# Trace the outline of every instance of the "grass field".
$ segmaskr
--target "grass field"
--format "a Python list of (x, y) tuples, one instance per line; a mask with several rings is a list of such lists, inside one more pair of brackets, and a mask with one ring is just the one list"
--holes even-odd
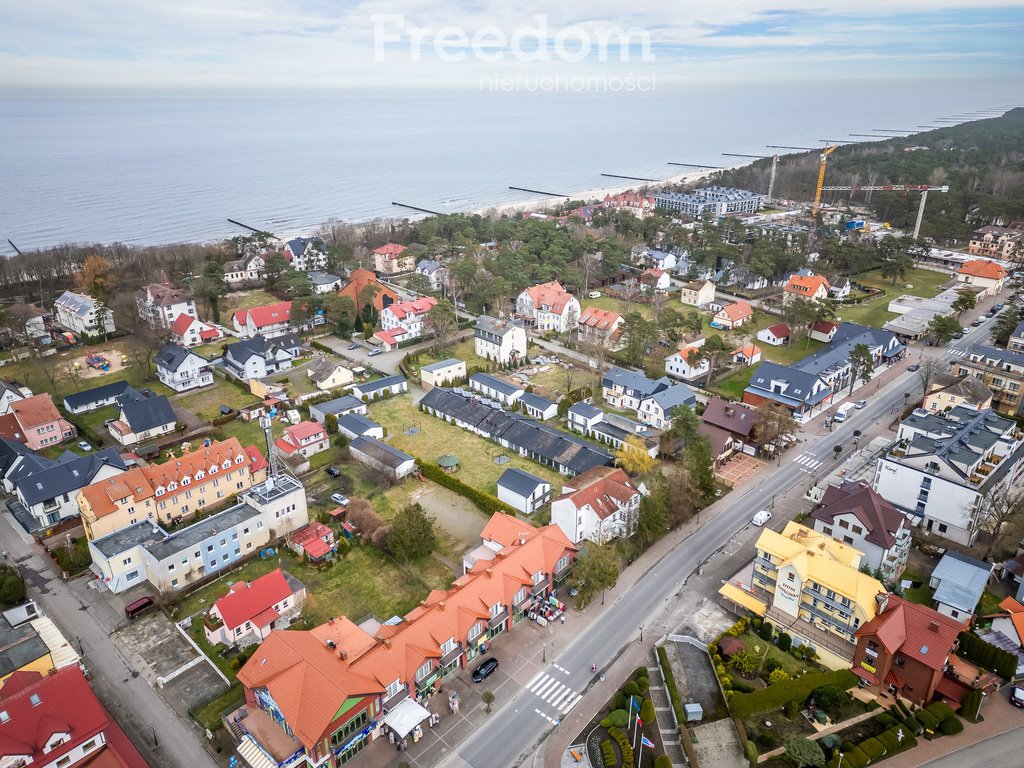
[(742, 400), (743, 392), (749, 384), (755, 370), (758, 366), (751, 366), (739, 370), (727, 377), (712, 385), (711, 389), (726, 398), (731, 400), (738, 401)]
[(231, 321), (231, 314), (238, 309), (246, 309), (259, 306), (276, 303), (281, 300), (262, 289), (257, 289), (250, 291), (226, 294), (221, 303), (220, 312), (222, 321), (230, 325)]
[[(561, 477), (554, 471), (516, 455), (512, 455), (507, 463), (498, 465), (491, 459), (503, 451), (500, 446), (427, 414), (420, 412), (408, 397), (398, 397), (390, 400), (381, 401), (370, 406), (369, 417), (386, 427), (389, 444), (427, 461), (433, 461), (445, 454), (455, 454), (462, 462), (457, 476), (464, 482), (491, 495), (496, 495), (496, 481), (505, 470), (514, 467), (522, 469), (550, 482), (557, 489), (561, 489)], [(415, 421), (421, 432), (406, 436), (405, 431)]]
[(891, 278), (883, 278), (878, 270), (853, 276), (852, 280), (868, 286), (885, 290), (886, 295), (871, 302), (859, 305), (844, 305), (839, 307), (838, 314), (840, 320), (878, 328), (899, 315), (888, 311), (888, 303), (897, 296), (905, 294), (929, 298), (941, 292), (945, 284), (953, 279), (950, 275), (925, 269), (911, 269), (905, 278), (894, 286)]
[[(581, 303), (581, 313), (589, 307), (596, 307), (603, 310), (616, 312), (624, 316), (632, 312), (638, 312), (646, 318), (651, 320), (654, 316), (654, 310), (651, 305), (628, 302), (605, 295), (597, 299), (587, 299)], [(681, 304), (678, 300), (678, 292), (674, 291), (669, 293), (670, 297), (668, 304), (673, 306), (672, 298), (676, 299), (676, 304)], [(686, 306), (681, 308), (685, 310)]]
[(259, 402), (258, 398), (225, 381), (218, 377), (214, 377), (215, 386), (206, 388), (179, 398), (174, 401), (175, 406), (193, 412), (196, 416), (205, 421), (215, 418), (220, 415), (220, 406), (225, 405), (235, 410)]

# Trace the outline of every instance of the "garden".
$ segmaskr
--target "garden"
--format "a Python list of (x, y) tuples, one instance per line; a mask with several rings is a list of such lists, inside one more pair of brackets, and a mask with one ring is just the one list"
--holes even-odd
[[(647, 667), (638, 667), (573, 743), (584, 743), (590, 764), (594, 768), (631, 768), (642, 760), (645, 765), (652, 765), (656, 768), (670, 768), (671, 762), (664, 752), (653, 703), (648, 697), (650, 685)], [(651, 748), (656, 756), (652, 762), (638, 753)]]

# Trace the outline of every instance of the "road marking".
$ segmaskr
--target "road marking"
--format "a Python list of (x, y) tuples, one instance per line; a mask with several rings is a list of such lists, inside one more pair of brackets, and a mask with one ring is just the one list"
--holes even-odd
[(553, 664), (552, 666), (566, 675), (570, 675), (570, 671), (567, 669), (557, 664)]
[(556, 719), (549, 716), (540, 710), (535, 708), (535, 712), (542, 717), (552, 724), (556, 724)]
[(793, 460), (793, 463), (797, 464), (800, 471), (811, 473), (813, 470), (822, 465), (823, 462), (814, 458), (813, 454), (801, 454)]
[(583, 696), (570, 687), (545, 673), (541, 674), (527, 685), (527, 689), (543, 701), (559, 711), (569, 711)]

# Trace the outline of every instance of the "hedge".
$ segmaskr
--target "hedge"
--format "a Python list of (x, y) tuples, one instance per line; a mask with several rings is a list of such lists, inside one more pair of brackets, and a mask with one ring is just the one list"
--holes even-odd
[(630, 718), (629, 713), (623, 709), (618, 709), (611, 712), (608, 718), (610, 720), (612, 727), (624, 728), (628, 725)]
[(946, 702), (936, 701), (925, 708), (928, 712), (935, 716), (940, 722), (955, 716), (955, 712)]
[(968, 692), (963, 698), (961, 710), (961, 715), (971, 721), (977, 721), (980, 708), (983, 698), (982, 691), (974, 689)]
[(964, 727), (961, 721), (956, 717), (954, 716), (941, 721), (939, 728), (941, 732), (946, 735), (951, 735), (959, 733), (963, 731)]
[(861, 742), (859, 746), (872, 762), (882, 757), (886, 754), (886, 750), (879, 738), (871, 737)]
[(926, 710), (922, 710), (915, 714), (916, 719), (920, 722), (923, 728), (927, 730), (934, 731), (938, 726), (940, 721), (937, 717)]
[(758, 756), (758, 751), (756, 745), (750, 740), (744, 742), (744, 753), (750, 767), (751, 768), (756, 768)]
[(895, 730), (888, 730), (878, 735), (878, 739), (886, 749), (886, 753), (893, 753), (901, 749), (901, 743), (897, 735)]
[(910, 716), (901, 721), (905, 728), (915, 735), (919, 735), (922, 731), (923, 727), (919, 721), (913, 716)]
[(685, 711), (682, 703), (680, 699), (673, 673), (667, 657), (667, 653), (663, 646), (658, 646), (657, 653), (666, 687), (671, 701), (672, 707), (676, 717), (677, 723), (682, 724), (686, 722)]
[(499, 500), (494, 496), (480, 491), (447, 472), (435, 463), (423, 460), (417, 457), (416, 461), (424, 477), (464, 497), (485, 513), (492, 514), (498, 510), (515, 517), (517, 513), (515, 509)]
[(958, 653), (977, 665), (993, 670), (1002, 677), (1011, 681), (1015, 675), (1017, 666), (1017, 656), (1001, 649), (968, 632), (961, 632), (959, 638)]
[(897, 719), (887, 712), (881, 712), (873, 717), (875, 722), (886, 727), (890, 727), (897, 724)]
[(656, 757), (654, 763), (654, 768), (672, 768), (671, 758), (663, 754)]
[(803, 702), (814, 689), (824, 685), (838, 685), (845, 690), (857, 685), (857, 678), (849, 669), (830, 672), (812, 673), (788, 681), (782, 685), (772, 686), (750, 693), (735, 694), (730, 700), (728, 706), (733, 717), (744, 719), (753, 714), (779, 708), (791, 701)]
[(852, 768), (865, 768), (869, 761), (868, 756), (860, 746), (855, 746), (850, 752), (845, 755), (844, 765), (848, 765)]

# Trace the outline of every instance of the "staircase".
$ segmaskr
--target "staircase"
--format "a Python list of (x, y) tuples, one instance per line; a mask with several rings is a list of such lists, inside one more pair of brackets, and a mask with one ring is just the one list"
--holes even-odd
[[(666, 754), (670, 759), (674, 768), (680, 768), (687, 765), (687, 759), (680, 741), (678, 729), (675, 725), (675, 720), (668, 694), (658, 666), (648, 667), (651, 674), (651, 685), (649, 691), (649, 696), (655, 709), (657, 723)], [(661, 683), (655, 685), (655, 675), (657, 680)]]

